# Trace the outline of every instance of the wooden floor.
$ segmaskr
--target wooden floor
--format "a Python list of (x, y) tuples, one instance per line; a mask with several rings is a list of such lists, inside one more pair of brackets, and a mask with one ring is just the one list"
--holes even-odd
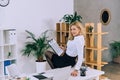
[(111, 80), (120, 80), (120, 64), (111, 62), (111, 63), (108, 64), (103, 67), (102, 70), (105, 71), (105, 76), (106, 76)]

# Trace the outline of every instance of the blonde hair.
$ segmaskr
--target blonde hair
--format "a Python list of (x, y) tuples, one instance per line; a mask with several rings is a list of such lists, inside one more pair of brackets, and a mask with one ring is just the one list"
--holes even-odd
[(74, 22), (70, 24), (69, 33), (69, 38), (67, 39), (72, 40), (74, 39), (74, 37), (71, 33), (71, 29), (70, 29), (73, 25), (77, 27), (79, 30), (80, 28), (80, 35), (84, 35), (83, 36), (85, 35), (85, 30), (82, 24), (83, 23), (81, 23), (77, 21)]

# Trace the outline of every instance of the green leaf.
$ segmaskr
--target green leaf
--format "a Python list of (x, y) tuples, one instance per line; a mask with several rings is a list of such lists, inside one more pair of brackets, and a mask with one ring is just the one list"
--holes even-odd
[(113, 58), (115, 58), (119, 56), (120, 56), (120, 41), (115, 41), (109, 44), (110, 46), (110, 51), (112, 55)]
[(79, 14), (78, 16), (76, 11), (75, 10), (74, 14), (66, 14), (61, 18), (63, 19), (58, 20), (61, 22), (62, 21), (70, 24), (76, 21), (82, 22), (82, 18)]

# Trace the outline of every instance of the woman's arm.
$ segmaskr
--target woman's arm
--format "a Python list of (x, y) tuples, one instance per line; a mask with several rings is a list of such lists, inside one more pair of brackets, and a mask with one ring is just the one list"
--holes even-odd
[(84, 37), (77, 40), (76, 41), (77, 45), (76, 43), (76, 47), (78, 56), (77, 64), (76, 62), (75, 69), (78, 70), (79, 70), (82, 64), (83, 60), (83, 56), (84, 44), (84, 38)]
[(76, 63), (74, 71), (70, 74), (73, 76), (77, 76), (78, 72), (78, 69), (79, 71), (83, 61), (83, 56), (84, 44), (84, 38), (82, 38), (79, 40), (80, 39), (76, 40), (76, 43), (75, 41), (77, 51), (78, 57), (77, 63)]

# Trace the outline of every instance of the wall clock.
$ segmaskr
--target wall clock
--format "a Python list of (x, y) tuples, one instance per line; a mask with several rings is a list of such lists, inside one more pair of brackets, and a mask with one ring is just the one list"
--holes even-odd
[(9, 4), (10, 0), (0, 0), (0, 5), (1, 7), (5, 7)]

